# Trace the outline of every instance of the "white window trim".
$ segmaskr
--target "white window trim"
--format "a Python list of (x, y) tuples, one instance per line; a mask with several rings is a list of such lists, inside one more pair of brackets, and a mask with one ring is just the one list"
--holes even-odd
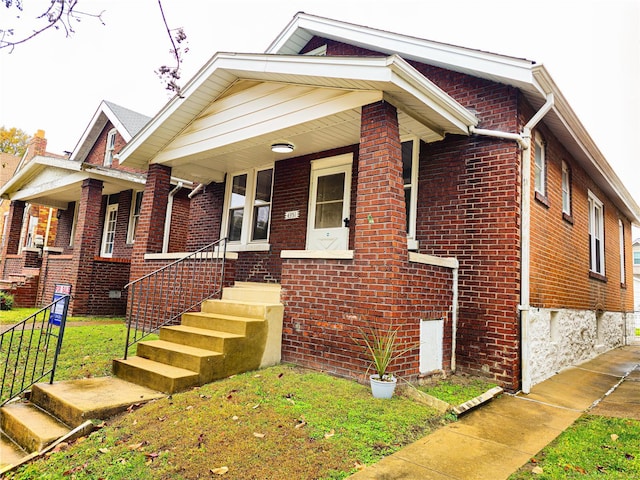
[[(129, 217), (129, 221), (127, 233), (127, 244), (133, 244), (135, 241), (135, 228), (136, 224), (135, 217), (135, 209), (137, 201), (137, 196), (143, 194), (143, 190), (133, 190), (131, 197), (131, 204)], [(140, 214), (139, 212), (138, 217), (139, 219)]]
[(327, 44), (324, 44), (304, 54), (304, 55), (309, 56), (326, 56), (327, 52)]
[(618, 220), (619, 228), (619, 235), (620, 257), (620, 284), (626, 284), (626, 275), (625, 256), (624, 225), (621, 219)]
[[(539, 135), (535, 135), (534, 146), (534, 190), (544, 196), (546, 196), (546, 159), (545, 142)], [(540, 149), (541, 168), (540, 173), (540, 189), (536, 184), (535, 180), (536, 180), (535, 170), (537, 166), (535, 159), (535, 153), (538, 148)]]
[(109, 167), (112, 165), (115, 147), (115, 143), (116, 139), (117, 129), (113, 128), (108, 132), (106, 141), (105, 152), (104, 160), (103, 165)]
[[(570, 216), (571, 214), (571, 171), (567, 163), (563, 159), (562, 164), (561, 184), (562, 196), (562, 212)], [(566, 193), (566, 197), (567, 201), (565, 206), (565, 191)]]
[[(589, 233), (590, 235), (590, 263), (589, 267), (591, 271), (600, 275), (605, 275), (605, 250), (604, 227), (604, 205), (589, 189), (588, 194)], [(600, 244), (599, 251), (601, 263), (601, 269), (597, 271), (596, 258), (596, 239), (600, 239)], [(600, 217), (598, 232), (595, 231), (596, 225), (596, 217), (599, 211)]]
[[(113, 250), (115, 247), (115, 237), (117, 226), (117, 219), (118, 203), (114, 204), (108, 204), (105, 211), (103, 230), (102, 240), (101, 245), (101, 256), (107, 258), (111, 258), (113, 255)], [(116, 215), (113, 233), (114, 235), (113, 244), (113, 248), (111, 252), (106, 253), (107, 241), (107, 236), (109, 225), (109, 221), (108, 221), (111, 211), (116, 211)]]
[(76, 231), (78, 218), (79, 208), (79, 201), (76, 201), (75, 203), (70, 235), (69, 245), (71, 248), (74, 244), (74, 239)]
[[(272, 173), (271, 196), (271, 200), (269, 214), (269, 227), (266, 240), (251, 240), (254, 209), (256, 182), (258, 172), (271, 169), (275, 174), (274, 164), (271, 164), (231, 173), (227, 175), (225, 190), (224, 211), (221, 228), (221, 238), (225, 238), (228, 234), (229, 218), (229, 210), (232, 194), (233, 178), (239, 175), (247, 174), (247, 180), (244, 211), (241, 238), (239, 241), (228, 242), (229, 248), (233, 245), (245, 246), (258, 245), (269, 245), (273, 199), (273, 186), (275, 177)], [(233, 250), (240, 251), (246, 249), (237, 247)], [(250, 247), (245, 248), (250, 250)]]
[[(408, 249), (413, 250), (418, 250), (418, 243), (416, 239), (417, 219), (418, 188), (419, 178), (419, 167), (420, 141), (419, 137), (415, 136), (401, 138), (401, 143), (409, 141), (413, 141), (412, 161), (411, 186), (410, 209), (409, 207), (410, 218), (408, 219), (409, 229), (407, 233)], [(405, 187), (403, 183), (403, 192)]]

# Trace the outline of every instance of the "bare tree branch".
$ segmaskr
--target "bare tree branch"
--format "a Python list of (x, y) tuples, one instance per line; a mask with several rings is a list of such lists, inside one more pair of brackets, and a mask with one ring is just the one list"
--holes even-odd
[(181, 76), (180, 71), (183, 61), (182, 54), (188, 52), (188, 47), (183, 48), (181, 43), (185, 42), (187, 37), (182, 27), (174, 29), (171, 29), (168, 25), (161, 0), (158, 0), (158, 4), (164, 25), (172, 46), (170, 52), (174, 58), (175, 62), (175, 66), (171, 67), (163, 64), (156, 72), (165, 85), (166, 90), (181, 95), (181, 88), (177, 83)]

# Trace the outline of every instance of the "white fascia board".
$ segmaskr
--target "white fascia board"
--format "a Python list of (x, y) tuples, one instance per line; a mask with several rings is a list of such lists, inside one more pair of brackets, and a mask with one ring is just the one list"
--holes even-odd
[(267, 49), (267, 53), (298, 53), (290, 43), (297, 37), (301, 36), (310, 38), (315, 35), (372, 50), (390, 54), (397, 54), (405, 58), (455, 71), (459, 71), (484, 78), (490, 78), (519, 87), (532, 82), (531, 68), (535, 64), (531, 61), (432, 41), (310, 15), (299, 13)]
[(15, 192), (24, 185), (40, 171), (49, 168), (56, 168), (66, 170), (72, 172), (80, 170), (80, 163), (65, 159), (60, 159), (49, 157), (44, 157), (40, 156), (33, 159), (29, 162), (0, 189), (0, 196), (4, 198), (12, 198), (10, 192)]
[(62, 177), (58, 177), (50, 181), (42, 181), (36, 184), (28, 186), (17, 191), (11, 196), (11, 200), (21, 200), (28, 201), (31, 199), (39, 197), (46, 193), (49, 194), (63, 190), (67, 187), (82, 181), (86, 178), (86, 175), (81, 172), (75, 171), (77, 172), (70, 173)]
[(92, 178), (99, 179), (112, 179), (124, 182), (144, 185), (146, 182), (146, 175), (127, 172), (119, 170), (106, 168), (90, 164), (82, 164), (82, 170)]

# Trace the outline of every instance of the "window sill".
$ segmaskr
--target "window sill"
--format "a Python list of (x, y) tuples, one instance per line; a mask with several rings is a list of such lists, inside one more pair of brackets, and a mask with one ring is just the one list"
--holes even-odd
[[(144, 260), (178, 260), (189, 255), (194, 252), (173, 252), (171, 253), (148, 253), (144, 255)], [(227, 260), (237, 260), (238, 256), (237, 253), (227, 251), (225, 258)], [(209, 259), (217, 257), (217, 252), (210, 252), (206, 255), (199, 256), (199, 259)]]
[(229, 252), (263, 252), (270, 251), (271, 247), (270, 243), (261, 243), (239, 244), (227, 243), (226, 250)]
[(589, 271), (589, 277), (596, 280), (604, 282), (608, 282), (607, 278), (603, 275), (592, 271)]
[(288, 259), (345, 259), (350, 260), (354, 258), (354, 250), (283, 250), (281, 253), (281, 258)]
[(563, 211), (562, 218), (563, 216), (563, 220), (572, 225), (574, 224), (574, 221), (573, 216), (564, 212)]
[(547, 208), (549, 208), (550, 204), (547, 196), (537, 191), (535, 193), (535, 200), (542, 204), (543, 205)]

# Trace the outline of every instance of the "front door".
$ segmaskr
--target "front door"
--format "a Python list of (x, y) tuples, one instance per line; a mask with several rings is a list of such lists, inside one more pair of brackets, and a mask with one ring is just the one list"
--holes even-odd
[(312, 165), (307, 240), (307, 250), (348, 250), (351, 181), (352, 155), (348, 154), (326, 159), (313, 161)]

